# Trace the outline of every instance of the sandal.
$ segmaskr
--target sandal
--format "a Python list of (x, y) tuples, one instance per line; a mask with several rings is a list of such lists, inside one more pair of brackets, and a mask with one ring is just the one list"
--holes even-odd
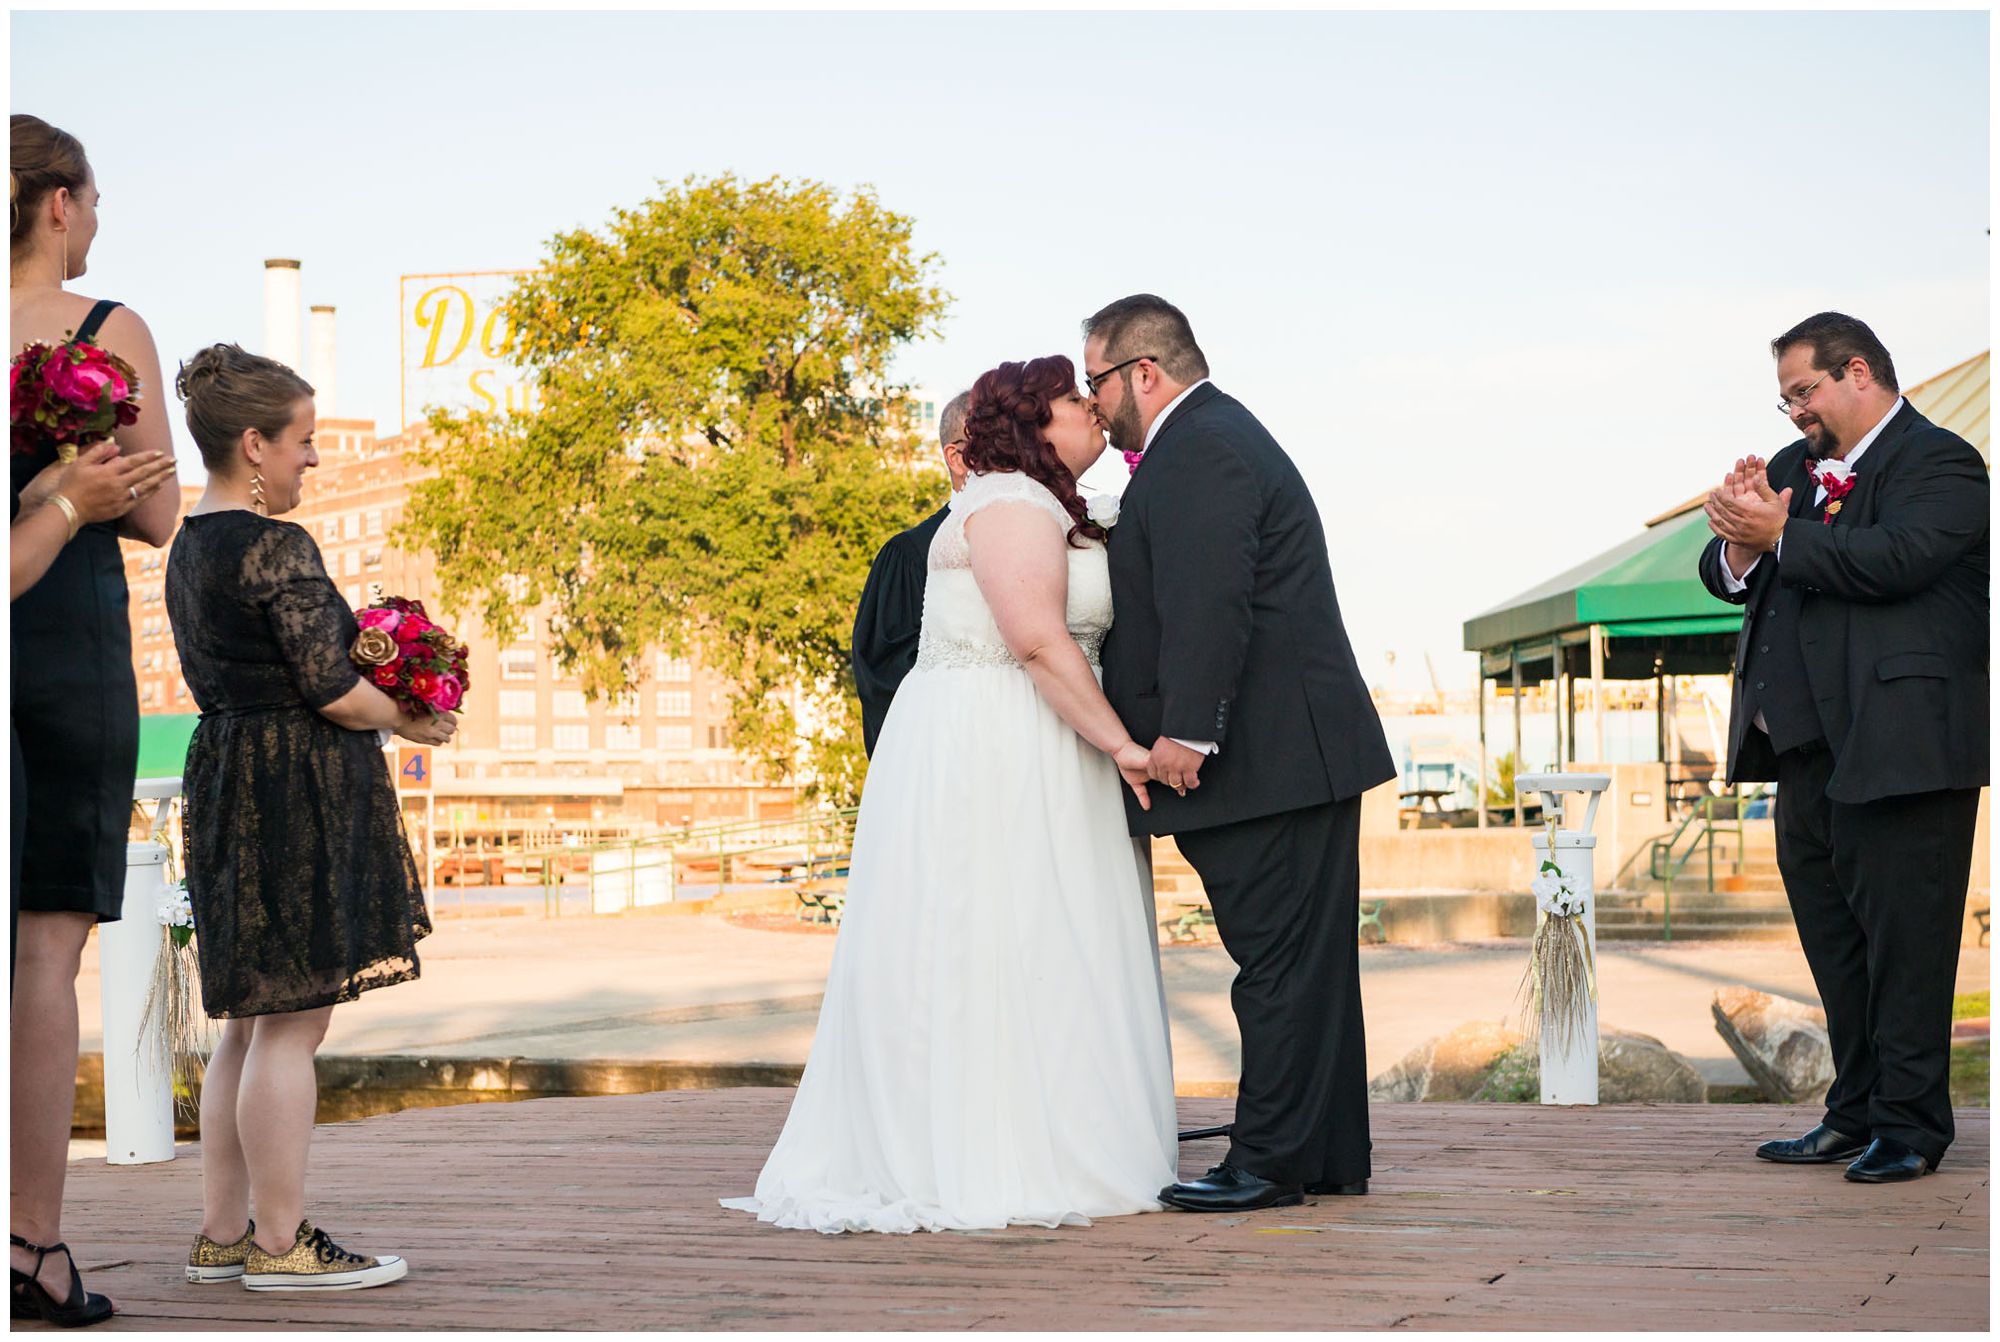
[[(85, 1290), (71, 1253), (66, 1244), (58, 1243), (46, 1247), (33, 1244), (18, 1235), (10, 1234), (10, 1244), (37, 1255), (35, 1267), (29, 1272), (11, 1268), (12, 1297), (11, 1316), (15, 1318), (38, 1318), (57, 1327), (78, 1327), (96, 1324), (112, 1317), (114, 1310), (109, 1298)], [(58, 1302), (37, 1279), (47, 1255), (61, 1252), (69, 1262), (70, 1288), (68, 1299)]]

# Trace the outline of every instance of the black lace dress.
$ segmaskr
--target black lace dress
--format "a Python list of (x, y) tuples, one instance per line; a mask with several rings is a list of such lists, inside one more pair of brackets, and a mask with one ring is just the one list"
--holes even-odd
[(293, 524), (238, 510), (189, 516), (171, 547), (164, 594), (185, 678), (201, 713), (184, 772), (186, 864), (204, 1006), (212, 1017), (242, 1017), (306, 1010), (353, 999), (364, 991), (418, 977), (415, 941), (431, 931), (420, 882), (375, 732), (343, 729), (317, 711), (350, 690), (360, 678), (347, 657), (358, 628), (307, 531)]

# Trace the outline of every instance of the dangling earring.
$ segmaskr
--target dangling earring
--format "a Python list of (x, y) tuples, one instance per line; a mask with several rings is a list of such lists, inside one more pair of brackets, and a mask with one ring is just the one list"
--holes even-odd
[(252, 503), (253, 510), (261, 516), (266, 514), (266, 506), (264, 494), (264, 484), (260, 469), (253, 472), (251, 483)]
[(62, 289), (68, 277), (67, 256), (67, 228), (62, 233), (63, 243), (63, 249), (62, 268), (58, 278), (58, 288)]

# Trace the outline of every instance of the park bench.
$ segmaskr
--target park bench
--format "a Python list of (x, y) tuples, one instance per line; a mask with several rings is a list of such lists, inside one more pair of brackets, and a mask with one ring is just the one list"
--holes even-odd
[(801, 881), (794, 888), (799, 902), (798, 915), (801, 921), (813, 922), (837, 926), (840, 922), (844, 908), (846, 877), (817, 877)]

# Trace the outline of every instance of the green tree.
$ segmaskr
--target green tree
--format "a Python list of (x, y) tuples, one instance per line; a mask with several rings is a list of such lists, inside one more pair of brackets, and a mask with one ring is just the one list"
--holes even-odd
[[(401, 538), (436, 554), (445, 606), (473, 610), (504, 639), (535, 604), (552, 598), (551, 652), (594, 695), (615, 693), (641, 681), (647, 652), (698, 649), (706, 664), (737, 682), (730, 713), (735, 742), (774, 780), (794, 768), (817, 797), (851, 801), (865, 772), (848, 653), (850, 624), (868, 566), (882, 542), (932, 509), (945, 487), (922, 430), (906, 423), (887, 365), (898, 346), (935, 331), (949, 298), (928, 279), (937, 258), (913, 252), (910, 219), (885, 210), (866, 188), (845, 197), (819, 182), (772, 179), (748, 184), (728, 175), (667, 186), (635, 208), (618, 210), (603, 231), (578, 230), (553, 237), (544, 267), (518, 284), (506, 304), (513, 356), (538, 382), (539, 410), (526, 414), (436, 413), (418, 459), (438, 472), (416, 486)], [(794, 690), (809, 709), (802, 724), (787, 697)]]
[(1492, 777), (1486, 787), (1485, 802), (1487, 806), (1512, 806), (1515, 800), (1515, 777), (1519, 766), (1514, 752), (1508, 751), (1491, 760)]

